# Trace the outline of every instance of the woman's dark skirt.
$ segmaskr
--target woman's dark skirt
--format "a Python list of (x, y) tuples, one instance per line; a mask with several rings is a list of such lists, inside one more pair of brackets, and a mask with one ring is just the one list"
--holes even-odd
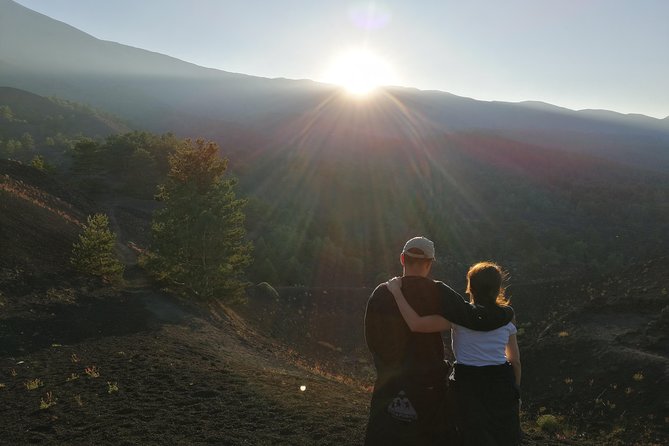
[(516, 385), (512, 366), (507, 363), (502, 365), (477, 367), (456, 364), (451, 377), (451, 390), (454, 397), (456, 409), (456, 423), (463, 446), (515, 446), (519, 444), (521, 435), (519, 416), (519, 391)]

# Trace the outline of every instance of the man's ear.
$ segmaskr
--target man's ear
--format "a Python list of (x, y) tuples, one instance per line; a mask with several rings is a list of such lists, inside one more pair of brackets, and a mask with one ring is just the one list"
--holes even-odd
[(400, 256), (400, 262), (403, 267), (404, 265), (404, 253), (401, 253)]

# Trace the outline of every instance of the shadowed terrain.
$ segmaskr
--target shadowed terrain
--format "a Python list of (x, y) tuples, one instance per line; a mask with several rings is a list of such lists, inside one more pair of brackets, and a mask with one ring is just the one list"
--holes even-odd
[[(359, 288), (279, 289), (279, 300), (256, 292), (234, 311), (214, 303), (207, 304), (183, 301), (155, 288), (133, 261), (132, 250), (126, 251), (126, 286), (118, 290), (72, 274), (66, 261), (70, 250), (55, 244), (38, 248), (18, 243), (24, 256), (62, 259), (41, 265), (27, 263), (19, 270), (3, 262), (0, 279), (0, 340), (0, 393), (6, 402), (0, 411), (5, 428), (1, 444), (197, 444), (264, 445), (360, 444), (365, 428), (373, 370), (362, 340), (362, 316), (369, 290)], [(58, 203), (69, 212), (54, 213), (13, 192), (2, 191), (2, 203), (23, 203), (23, 211), (0, 221), (2, 232), (16, 234), (20, 243), (35, 235), (15, 232), (32, 209), (52, 223), (39, 226), (41, 237), (48, 239), (73, 223), (64, 216), (84, 213), (73, 204), (77, 195), (67, 195), (56, 180), (47, 180), (32, 169), (5, 163), (2, 177), (49, 198), (62, 197)], [(662, 434), (649, 422), (634, 442), (625, 442), (627, 437), (593, 432), (590, 425), (569, 431), (560, 438), (540, 432), (533, 423), (537, 405), (544, 404), (550, 412), (561, 410), (561, 400), (551, 395), (552, 378), (544, 371), (544, 379), (537, 377), (525, 404), (531, 409), (523, 414), (527, 445), (572, 444), (661, 444)], [(644, 397), (644, 402), (658, 403), (646, 384), (662, 385), (664, 377), (648, 362), (631, 398)], [(116, 219), (122, 243), (137, 228), (124, 218), (142, 202), (122, 199), (123, 214), (114, 213), (120, 201), (108, 202), (110, 213)], [(552, 336), (553, 324), (566, 322), (559, 309), (548, 320), (526, 328), (526, 334), (542, 328), (547, 338), (563, 339)], [(541, 341), (533, 345), (528, 348), (523, 359), (529, 371), (543, 353)], [(665, 331), (649, 331), (661, 347)], [(572, 339), (590, 339), (573, 328)], [(580, 325), (583, 316), (571, 315), (566, 319)], [(522, 316), (524, 307), (518, 293), (516, 310)], [(574, 386), (581, 384), (582, 376), (573, 374)], [(628, 406), (628, 413), (639, 413), (637, 406)], [(626, 367), (621, 365), (621, 377), (628, 375)], [(597, 382), (597, 390), (610, 382)], [(32, 381), (37, 388), (27, 390)], [(572, 359), (566, 355), (566, 368)], [(649, 406), (643, 413), (654, 413)]]

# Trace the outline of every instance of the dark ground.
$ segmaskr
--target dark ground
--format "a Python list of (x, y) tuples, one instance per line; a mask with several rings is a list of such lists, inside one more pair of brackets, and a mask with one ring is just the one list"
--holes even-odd
[[(250, 444), (356, 444), (364, 431), (368, 395), (359, 388), (322, 377), (292, 364), (286, 349), (252, 333), (235, 316), (218, 309), (211, 314), (145, 288), (119, 292), (75, 293), (74, 302), (63, 304), (61, 299), (71, 294), (61, 289), (50, 292), (51, 299), (37, 293), (22, 297), (19, 303), (5, 297), (0, 328), (2, 351), (0, 367), (3, 431), (0, 444)], [(37, 390), (27, 390), (25, 383), (37, 377), (44, 383)], [(40, 410), (40, 400), (46, 400), (49, 391), (56, 404)], [(84, 370), (96, 366), (100, 377), (89, 377)]]
[[(247, 304), (230, 309), (217, 305), (198, 305), (178, 299), (154, 287), (137, 267), (128, 242), (145, 238), (149, 203), (112, 199), (105, 202), (111, 223), (123, 243), (118, 251), (127, 265), (127, 287), (115, 290), (76, 276), (68, 269), (69, 250), (91, 205), (42, 174), (15, 164), (0, 165), (0, 444), (109, 445), (159, 444), (276, 445), (359, 445), (363, 436), (374, 372), (362, 338), (362, 320), (369, 289), (279, 289), (279, 299), (253, 292)], [(565, 282), (514, 285), (512, 292), (519, 321), (524, 370), (523, 389), (523, 422), (527, 445), (669, 445), (668, 334), (667, 259), (657, 259), (620, 273), (617, 277)], [(555, 433), (541, 433), (534, 421), (542, 414), (556, 414), (560, 425)], [(27, 382), (40, 379), (41, 386), (28, 391)], [(100, 376), (88, 376), (94, 366)]]
[[(176, 299), (153, 289), (136, 276), (126, 290), (115, 290), (77, 285), (32, 292), (19, 298), (3, 296), (0, 323), (0, 395), (3, 401), (0, 411), (3, 428), (0, 444), (115, 445), (153, 444), (282, 445), (359, 445), (363, 437), (370, 395), (364, 381), (343, 373), (339, 375), (330, 373), (315, 360), (258, 333), (234, 312), (218, 306), (206, 308)], [(555, 436), (543, 434), (530, 427), (526, 445), (577, 444), (572, 440), (559, 441)], [(42, 381), (40, 387), (28, 391), (26, 383), (38, 378)], [(49, 402), (49, 394), (54, 405), (40, 409), (40, 401)], [(101, 376), (92, 377), (87, 374), (94, 366)], [(579, 440), (578, 444), (603, 444)]]

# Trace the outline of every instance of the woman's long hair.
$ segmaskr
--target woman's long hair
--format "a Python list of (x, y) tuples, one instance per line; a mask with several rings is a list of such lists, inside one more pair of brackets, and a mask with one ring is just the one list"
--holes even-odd
[(505, 295), (505, 289), (502, 285), (508, 275), (500, 266), (493, 262), (480, 262), (470, 267), (467, 276), (467, 293), (470, 297), (471, 303), (482, 305), (494, 305), (505, 306), (509, 305), (509, 301)]

